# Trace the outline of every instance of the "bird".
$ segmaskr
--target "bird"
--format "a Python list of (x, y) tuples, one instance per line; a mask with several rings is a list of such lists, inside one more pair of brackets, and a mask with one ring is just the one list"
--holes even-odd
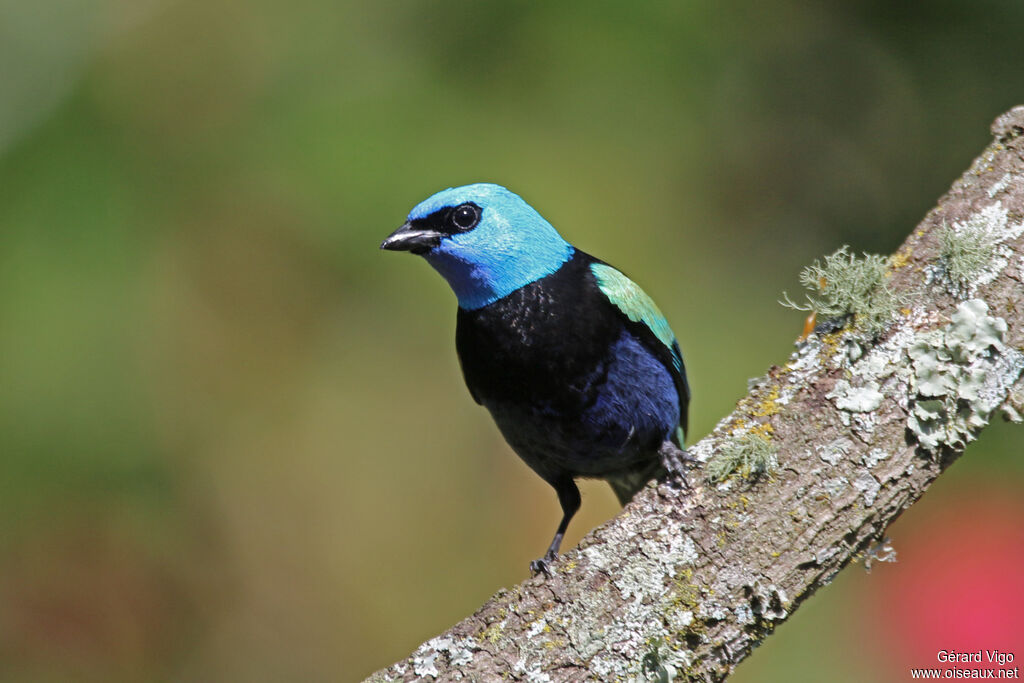
[(605, 479), (623, 506), (650, 480), (671, 473), (686, 478), (681, 465), (689, 459), (684, 447), (691, 394), (680, 346), (662, 311), (642, 289), (618, 269), (568, 243), (544, 217), (518, 195), (498, 184), (477, 183), (439, 191), (414, 207), (403, 224), (383, 241), (380, 249), (411, 252), (424, 258), (447, 282), (457, 298), (456, 350), (469, 395), (488, 410), (511, 449), (555, 490), (563, 514), (546, 553), (529, 564), (532, 574), (550, 574), (568, 525), (582, 504), (576, 478)]

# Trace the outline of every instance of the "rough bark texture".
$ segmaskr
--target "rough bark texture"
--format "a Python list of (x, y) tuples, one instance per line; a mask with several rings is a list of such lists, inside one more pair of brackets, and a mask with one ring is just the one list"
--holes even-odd
[[(806, 599), (856, 557), (871, 556), (889, 524), (916, 500), (1000, 409), (1017, 416), (1024, 388), (1024, 109), (1019, 106), (993, 123), (994, 140), (889, 260), (888, 284), (903, 300), (887, 330), (874, 341), (849, 329), (809, 336), (784, 367), (773, 367), (711, 434), (690, 449), (701, 462), (755, 439), (773, 446), (778, 464), (774, 474), (759, 477), (736, 474), (715, 485), (708, 484), (701, 466), (691, 470), (689, 491), (666, 483), (649, 486), (613, 520), (594, 531), (555, 565), (554, 576), (533, 578), (493, 596), (479, 611), (368, 681), (455, 680), (581, 681), (586, 680), (721, 680)], [(967, 279), (957, 279), (941, 249), (949, 230), (982, 247)]]

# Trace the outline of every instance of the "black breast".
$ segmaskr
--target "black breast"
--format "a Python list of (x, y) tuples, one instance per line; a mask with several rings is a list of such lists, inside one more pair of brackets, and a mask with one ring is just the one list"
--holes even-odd
[(593, 401), (607, 371), (609, 348), (622, 331), (622, 324), (596, 286), (589, 270), (592, 258), (578, 250), (558, 271), (538, 280), (483, 308), (471, 311), (459, 309), (456, 335), (457, 349), (467, 385), (475, 400), (490, 408), (500, 405), (521, 405), (567, 417), (577, 414)]

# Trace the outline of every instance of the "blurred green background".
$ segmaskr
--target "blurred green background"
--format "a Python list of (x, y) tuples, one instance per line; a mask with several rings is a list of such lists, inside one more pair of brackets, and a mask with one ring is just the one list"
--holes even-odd
[[(785, 360), (803, 321), (775, 302), (805, 264), (840, 245), (889, 254), (987, 143), (991, 119), (1024, 99), (1024, 4), (1017, 0), (966, 2), (528, 3), (140, 0), (0, 1), (0, 679), (7, 681), (354, 681), (403, 656), (474, 609), (499, 588), (523, 580), (559, 518), (556, 496), (508, 450), (488, 416), (465, 392), (453, 348), (455, 300), (443, 281), (421, 260), (376, 249), (412, 206), (439, 189), (475, 181), (498, 181), (524, 196), (572, 241), (629, 272), (658, 300), (681, 340), (694, 389), (691, 422), (698, 439), (746, 392), (746, 380)], [(930, 666), (936, 649), (968, 647), (942, 629), (919, 655), (902, 638), (963, 614), (932, 616), (899, 596), (959, 596), (966, 610), (1020, 607), (1022, 430), (997, 423), (892, 531), (901, 563), (846, 571), (739, 668), (735, 681), (907, 681), (907, 666)], [(590, 483), (566, 547), (618, 510), (606, 485)], [(1023, 608), (984, 643), (1024, 657)], [(968, 564), (944, 580), (935, 571), (956, 557)], [(1004, 530), (979, 542), (978, 529)]]

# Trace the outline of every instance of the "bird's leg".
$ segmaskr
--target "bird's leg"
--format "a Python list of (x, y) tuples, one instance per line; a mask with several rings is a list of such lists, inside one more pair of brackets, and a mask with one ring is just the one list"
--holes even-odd
[(569, 523), (580, 507), (581, 501), (579, 490), (571, 477), (564, 476), (550, 482), (555, 489), (563, 512), (563, 516), (550, 545), (544, 557), (530, 562), (530, 569), (533, 576), (543, 572), (547, 577), (551, 575), (549, 566), (556, 558), (564, 535)]
[(689, 488), (686, 478), (688, 464), (697, 460), (685, 450), (678, 447), (671, 441), (665, 440), (659, 449), (659, 454), (664, 468), (668, 473), (670, 478), (679, 481), (683, 487)]

